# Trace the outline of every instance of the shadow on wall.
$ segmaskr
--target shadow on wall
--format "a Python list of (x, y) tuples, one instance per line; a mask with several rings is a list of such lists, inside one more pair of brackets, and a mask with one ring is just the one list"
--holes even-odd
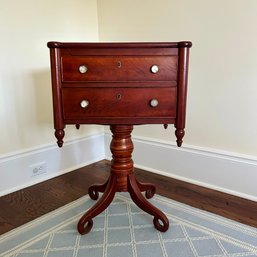
[(48, 70), (41, 70), (33, 73), (32, 76), (33, 78), (34, 96), (36, 100), (35, 103), (35, 116), (37, 125), (41, 127), (45, 127), (47, 126), (48, 128), (53, 126), (53, 115), (52, 100), (51, 79), (50, 69)]
[(50, 69), (28, 69), (27, 67), (24, 69), (19, 69), (14, 67), (12, 74), (5, 74), (3, 83), (4, 87), (2, 118), (3, 122), (1, 129), (1, 146), (0, 153), (3, 154), (10, 153), (37, 146), (48, 144), (51, 140), (52, 133), (48, 133), (53, 127), (52, 102)]

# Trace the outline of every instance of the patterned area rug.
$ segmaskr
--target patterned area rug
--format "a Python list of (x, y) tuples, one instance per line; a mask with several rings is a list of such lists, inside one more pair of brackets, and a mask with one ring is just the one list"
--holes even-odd
[(170, 229), (164, 233), (158, 232), (153, 226), (152, 217), (136, 207), (127, 194), (117, 194), (114, 201), (105, 212), (94, 219), (93, 229), (88, 235), (80, 236), (76, 230), (76, 224), (82, 214), (95, 203), (86, 196), (51, 213), (5, 234), (0, 237), (0, 257), (7, 257), (120, 257), (185, 257), (198, 256), (205, 257), (244, 256), (257, 256), (257, 229), (208, 213), (157, 195), (150, 201), (156, 206), (166, 213), (170, 221)]

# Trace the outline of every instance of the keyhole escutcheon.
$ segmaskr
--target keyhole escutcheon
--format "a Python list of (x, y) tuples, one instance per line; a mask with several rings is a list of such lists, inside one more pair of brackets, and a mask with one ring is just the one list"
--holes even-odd
[(118, 93), (116, 96), (117, 101), (121, 100), (122, 96), (122, 94)]
[(121, 61), (117, 61), (117, 68), (121, 68), (122, 64)]

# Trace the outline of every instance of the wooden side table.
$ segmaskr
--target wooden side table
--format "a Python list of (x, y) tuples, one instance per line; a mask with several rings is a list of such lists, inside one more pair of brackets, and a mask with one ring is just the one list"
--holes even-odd
[[(155, 185), (146, 183), (140, 183), (136, 178), (133, 172), (133, 163), (132, 159), (133, 143), (131, 139), (131, 134), (134, 125), (147, 124), (164, 124), (165, 129), (170, 124), (174, 124), (176, 129), (177, 145), (181, 147), (185, 124), (188, 66), (190, 42), (160, 43), (73, 43), (47, 42), (50, 49), (55, 134), (58, 146), (62, 148), (65, 124), (75, 124), (78, 129), (81, 124), (95, 124), (110, 125), (110, 129), (113, 135), (110, 147), (113, 156), (109, 178), (104, 184), (92, 185), (89, 189), (89, 196), (94, 200), (99, 199), (99, 192), (104, 193), (98, 202), (81, 217), (77, 227), (80, 234), (87, 234), (93, 226), (93, 218), (106, 209), (112, 201), (116, 192), (129, 192), (132, 199), (140, 208), (154, 217), (153, 223), (157, 230), (164, 232), (169, 228), (169, 221), (163, 212), (158, 209), (147, 200), (155, 195)], [(140, 193), (145, 191), (145, 197)]]

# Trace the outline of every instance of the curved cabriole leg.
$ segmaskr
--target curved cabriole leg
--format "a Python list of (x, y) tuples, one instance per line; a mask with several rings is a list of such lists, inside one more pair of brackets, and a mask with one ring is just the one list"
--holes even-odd
[(145, 192), (145, 195), (147, 199), (149, 199), (153, 197), (156, 191), (156, 186), (155, 188), (154, 184), (148, 183), (142, 183), (138, 181), (136, 181), (140, 191), (143, 192)]
[(153, 222), (156, 229), (160, 231), (160, 232), (164, 232), (168, 230), (169, 226), (169, 221), (165, 214), (158, 209), (145, 199), (141, 193), (138, 184), (134, 175), (135, 174), (132, 174), (128, 176), (129, 181), (128, 190), (132, 199), (136, 204), (141, 209), (149, 214), (154, 216)]
[(98, 184), (90, 186), (88, 190), (89, 195), (92, 200), (97, 200), (99, 197), (99, 192), (103, 193), (105, 190), (109, 181), (109, 179), (103, 184)]
[[(86, 234), (93, 228), (93, 218), (105, 210), (109, 206), (113, 199), (116, 192), (129, 192), (132, 199), (138, 206), (140, 208), (154, 217), (153, 222), (156, 229), (164, 233), (169, 227), (169, 221), (163, 212), (162, 212), (147, 201), (146, 198), (150, 198), (155, 194), (155, 186), (150, 183), (142, 183), (137, 181), (134, 173), (132, 157), (133, 143), (131, 139), (131, 134), (133, 127), (132, 125), (111, 125), (111, 129), (113, 136), (110, 147), (113, 157), (111, 165), (111, 173), (108, 181), (103, 184), (94, 185), (89, 188), (89, 194), (92, 200), (96, 200), (99, 196), (99, 192), (104, 192), (104, 193), (98, 202), (82, 216), (77, 226), (78, 232), (81, 234)], [(145, 190), (146, 199), (142, 194), (140, 194)]]
[(63, 140), (65, 133), (63, 129), (56, 129), (55, 132), (55, 136), (57, 140), (57, 143), (59, 147), (62, 147), (63, 143)]
[(92, 229), (93, 225), (93, 221), (92, 219), (101, 213), (109, 206), (113, 199), (116, 191), (116, 180), (115, 175), (111, 175), (107, 185), (104, 193), (98, 202), (82, 216), (78, 223), (77, 227), (78, 231), (81, 235), (87, 234)]

